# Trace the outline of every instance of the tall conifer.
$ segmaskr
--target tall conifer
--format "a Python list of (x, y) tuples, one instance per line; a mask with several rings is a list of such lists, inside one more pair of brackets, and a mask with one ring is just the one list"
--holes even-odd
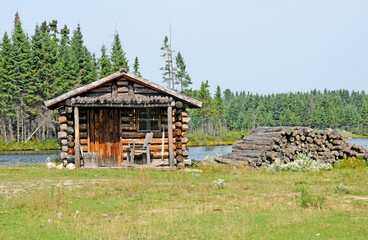
[(136, 57), (133, 65), (134, 73), (136, 75), (140, 77), (141, 77), (141, 74), (139, 70), (139, 66), (140, 66), (139, 62), (138, 57)]
[(179, 51), (175, 59), (176, 65), (176, 70), (177, 68), (176, 74), (176, 78), (179, 84), (180, 84), (180, 88), (181, 92), (186, 92), (191, 84), (192, 84), (191, 78), (190, 77), (186, 70), (186, 65), (184, 61), (184, 59)]
[(109, 57), (106, 52), (107, 50), (105, 45), (102, 45), (101, 50), (101, 57), (99, 60), (99, 74), (100, 78), (105, 77), (111, 74), (112, 73), (112, 69), (111, 64)]
[(111, 58), (112, 72), (116, 72), (120, 70), (121, 68), (125, 68), (129, 73), (129, 68), (128, 61), (126, 57), (126, 53), (123, 50), (119, 36), (119, 35), (117, 32), (114, 36), (113, 46), (112, 47), (111, 54)]

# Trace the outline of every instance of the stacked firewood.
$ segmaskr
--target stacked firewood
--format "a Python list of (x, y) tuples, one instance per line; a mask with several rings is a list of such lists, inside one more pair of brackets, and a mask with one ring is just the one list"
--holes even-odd
[(367, 148), (348, 143), (340, 134), (332, 130), (314, 130), (310, 128), (298, 127), (261, 127), (254, 129), (252, 133), (232, 145), (232, 153), (216, 158), (216, 161), (224, 163), (234, 163), (254, 167), (268, 166), (277, 158), (282, 160), (285, 164), (295, 160), (297, 154), (305, 154), (309, 156), (313, 159), (321, 162), (335, 164), (339, 159), (348, 158), (355, 158), (359, 156), (368, 157), (368, 153)]

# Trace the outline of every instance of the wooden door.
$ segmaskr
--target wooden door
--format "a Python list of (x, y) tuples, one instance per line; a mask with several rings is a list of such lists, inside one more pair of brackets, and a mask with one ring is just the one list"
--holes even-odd
[(120, 166), (121, 161), (120, 140), (120, 120), (121, 122), (120, 114), (120, 110), (112, 108), (93, 108), (89, 110), (89, 129), (88, 133), (89, 139), (89, 152), (96, 152), (99, 157), (99, 167), (109, 167)]

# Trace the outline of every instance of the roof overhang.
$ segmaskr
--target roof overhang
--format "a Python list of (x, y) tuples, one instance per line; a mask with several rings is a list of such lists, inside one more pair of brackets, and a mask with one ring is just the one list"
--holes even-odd
[(79, 88), (72, 90), (53, 99), (46, 101), (45, 102), (46, 107), (50, 109), (54, 109), (58, 107), (62, 102), (66, 100), (84, 93), (89, 91), (111, 81), (122, 78), (125, 78), (139, 84), (151, 89), (156, 90), (156, 91), (172, 97), (178, 101), (182, 101), (185, 103), (187, 103), (190, 108), (202, 108), (202, 102), (187, 96), (174, 90), (166, 88), (156, 83), (152, 82), (148, 80), (130, 73), (127, 73), (121, 70), (121, 71), (112, 74), (108, 76)]

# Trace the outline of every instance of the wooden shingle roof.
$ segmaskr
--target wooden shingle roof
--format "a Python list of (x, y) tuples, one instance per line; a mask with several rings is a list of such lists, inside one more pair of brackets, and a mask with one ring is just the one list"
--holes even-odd
[(130, 73), (126, 72), (122, 70), (112, 74), (108, 76), (96, 81), (86, 85), (70, 91), (55, 98), (50, 100), (46, 101), (45, 102), (46, 107), (50, 109), (55, 109), (59, 104), (68, 99), (76, 97), (91, 90), (114, 80), (124, 78), (138, 84), (140, 84), (148, 88), (156, 91), (174, 99), (177, 101), (182, 101), (183, 103), (187, 103), (190, 108), (201, 108), (202, 102), (187, 96), (174, 90), (166, 88), (156, 83), (152, 82), (148, 80)]

